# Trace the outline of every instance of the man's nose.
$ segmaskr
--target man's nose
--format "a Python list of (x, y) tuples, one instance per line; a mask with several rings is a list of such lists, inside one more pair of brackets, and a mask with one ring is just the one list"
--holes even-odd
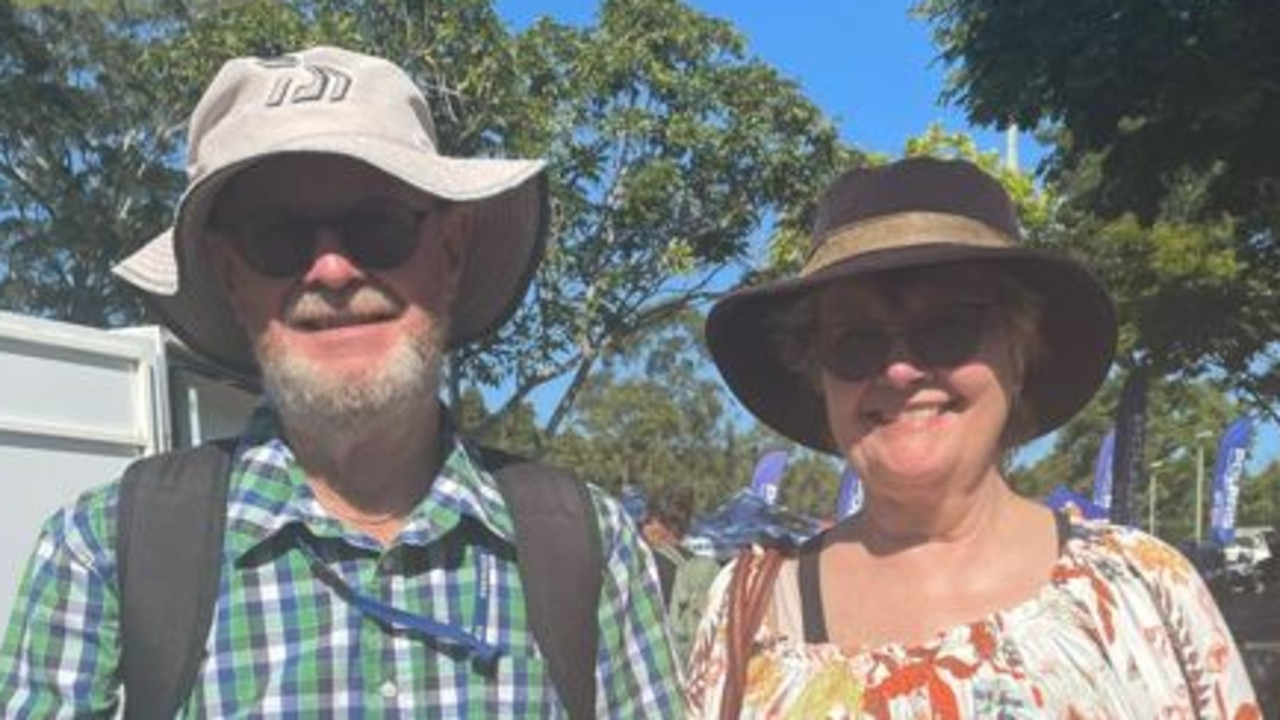
[(333, 226), (322, 224), (316, 227), (311, 259), (303, 278), (304, 284), (318, 284), (332, 288), (339, 288), (365, 277), (365, 272), (347, 253), (340, 230)]

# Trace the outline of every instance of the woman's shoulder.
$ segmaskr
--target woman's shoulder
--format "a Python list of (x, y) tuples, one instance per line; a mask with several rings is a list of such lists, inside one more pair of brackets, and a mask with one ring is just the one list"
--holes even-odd
[(1060, 567), (1090, 568), (1097, 571), (1100, 579), (1114, 583), (1129, 578), (1149, 582), (1184, 584), (1198, 579), (1198, 572), (1188, 557), (1167, 542), (1140, 529), (1101, 520), (1072, 519), (1068, 529)]

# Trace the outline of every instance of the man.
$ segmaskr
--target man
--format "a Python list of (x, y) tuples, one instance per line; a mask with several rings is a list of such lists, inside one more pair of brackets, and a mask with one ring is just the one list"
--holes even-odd
[[(168, 326), (195, 350), (235, 372), (260, 376), (266, 394), (231, 456), (220, 586), (192, 688), (180, 705), (180, 716), (389, 717), (564, 717), (565, 710), (530, 627), (511, 510), (475, 447), (453, 433), (437, 399), (442, 355), (497, 328), (518, 304), (541, 253), (547, 225), (546, 181), (541, 161), (461, 159), (439, 156), (426, 100), (404, 71), (381, 59), (323, 46), (280, 58), (232, 60), (222, 68), (195, 109), (189, 132), (188, 185), (172, 228), (116, 268), (119, 275), (143, 289)], [(111, 716), (118, 704), (122, 604), (115, 546), (119, 484), (88, 493), (49, 521), (35, 551), (0, 656), (0, 716)], [(617, 503), (591, 489), (603, 569), (596, 617), (600, 632), (595, 657), (595, 714), (604, 717), (667, 717), (679, 714), (677, 673), (668, 645), (651, 557)]]

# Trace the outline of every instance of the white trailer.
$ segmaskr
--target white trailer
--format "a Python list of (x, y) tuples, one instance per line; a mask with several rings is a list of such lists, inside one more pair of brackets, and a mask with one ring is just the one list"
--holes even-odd
[(238, 432), (255, 400), (255, 390), (203, 363), (162, 328), (151, 326), (106, 330), (0, 312), (0, 626), (7, 623), (15, 592), (41, 524), (50, 514), (88, 488), (112, 481), (134, 458)]

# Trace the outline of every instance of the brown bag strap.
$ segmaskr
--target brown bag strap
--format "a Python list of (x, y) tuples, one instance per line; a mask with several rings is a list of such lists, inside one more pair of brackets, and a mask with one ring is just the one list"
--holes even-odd
[(774, 583), (783, 560), (783, 554), (775, 549), (766, 549), (762, 554), (748, 547), (739, 554), (728, 588), (728, 614), (726, 624), (726, 671), (720, 710), (720, 720), (736, 720), (740, 714), (746, 688), (747, 668), (755, 636), (762, 622), (771, 597)]

